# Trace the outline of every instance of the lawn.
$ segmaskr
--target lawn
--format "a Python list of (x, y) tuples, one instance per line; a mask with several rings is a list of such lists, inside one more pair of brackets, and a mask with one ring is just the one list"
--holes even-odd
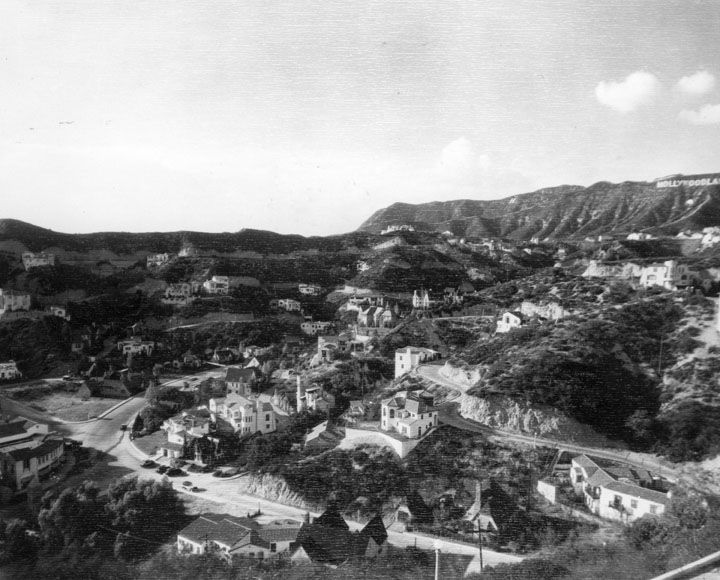
[(77, 389), (60, 382), (51, 382), (39, 381), (35, 383), (5, 389), (5, 395), (36, 410), (53, 416), (58, 419), (68, 421), (84, 421), (97, 416), (120, 402), (120, 399), (114, 398), (93, 397), (87, 400), (81, 399), (77, 393)]
[(167, 442), (167, 437), (164, 431), (160, 430), (145, 436), (135, 438), (132, 442), (140, 451), (150, 456), (154, 456), (157, 452), (161, 444)]

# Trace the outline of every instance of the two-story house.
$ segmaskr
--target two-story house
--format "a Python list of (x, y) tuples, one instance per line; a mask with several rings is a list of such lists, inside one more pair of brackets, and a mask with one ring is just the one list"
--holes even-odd
[(316, 285), (308, 284), (299, 284), (298, 289), (301, 295), (305, 295), (316, 296), (322, 293), (322, 287)]
[(248, 396), (252, 394), (252, 388), (257, 380), (257, 367), (250, 367), (242, 368), (235, 366), (226, 368), (225, 382), (229, 393), (232, 393), (243, 396)]
[(22, 256), (23, 265), (26, 271), (36, 267), (51, 266), (55, 266), (55, 255), (51, 253), (40, 252), (42, 253), (24, 252)]
[(276, 430), (276, 416), (271, 404), (267, 402), (260, 402), (257, 398), (250, 399), (234, 393), (230, 393), (225, 397), (211, 398), (209, 404), (210, 411), (228, 423), (236, 434), (243, 436), (257, 433), (266, 434)]
[(283, 299), (278, 299), (278, 308), (282, 309), (288, 312), (301, 312), (302, 306), (300, 302), (296, 300), (289, 298)]
[(387, 431), (393, 431), (412, 439), (421, 437), (438, 424), (438, 411), (434, 404), (434, 399), (432, 395), (422, 392), (402, 392), (381, 401), (381, 429)]
[(132, 338), (120, 341), (117, 344), (117, 349), (124, 355), (133, 354), (131, 355), (141, 354), (149, 356), (153, 353), (155, 346), (154, 341), (144, 341), (137, 337), (132, 337)]
[(13, 380), (22, 377), (22, 373), (18, 370), (15, 361), (11, 360), (0, 364), (0, 381), (5, 380)]
[(212, 278), (203, 282), (203, 288), (208, 294), (219, 295), (227, 295), (229, 292), (230, 285), (228, 276), (220, 276), (214, 275)]
[(191, 283), (174, 283), (168, 285), (162, 298), (161, 299), (161, 303), (178, 306), (184, 306), (190, 304), (193, 300), (193, 291)]
[(2, 475), (3, 485), (17, 490), (26, 488), (33, 479), (41, 481), (47, 479), (53, 470), (58, 467), (64, 457), (64, 441), (50, 433), (47, 425), (34, 422), (21, 417), (17, 417), (9, 422), (0, 423), (0, 471)]
[(435, 360), (440, 357), (440, 353), (430, 349), (419, 347), (407, 347), (403, 349), (396, 350), (395, 355), (395, 379), (406, 373), (410, 372), (421, 364)]

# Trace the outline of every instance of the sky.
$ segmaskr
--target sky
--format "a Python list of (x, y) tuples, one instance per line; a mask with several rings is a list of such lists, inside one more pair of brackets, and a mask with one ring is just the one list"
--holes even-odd
[(720, 172), (720, 3), (714, 0), (472, 1), (280, 0), (1, 0), (0, 19), (0, 218), (14, 218), (62, 232), (191, 230), (223, 233), (253, 228), (306, 235), (327, 235), (353, 231), (375, 211), (396, 202), (418, 203), (459, 199), (494, 199), (562, 184), (590, 185), (598, 181), (650, 180), (664, 175)]

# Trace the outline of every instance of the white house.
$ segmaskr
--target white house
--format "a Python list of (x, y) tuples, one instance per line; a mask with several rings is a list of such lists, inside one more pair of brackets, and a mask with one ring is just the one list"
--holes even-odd
[(418, 347), (407, 347), (403, 349), (396, 350), (395, 355), (395, 379), (411, 371), (422, 363), (435, 360), (440, 357), (440, 353), (430, 349)]
[(298, 412), (306, 410), (327, 412), (335, 407), (335, 397), (330, 393), (325, 391), (321, 386), (315, 385), (308, 388), (304, 387), (300, 375), (297, 379), (296, 406)]
[(0, 472), (5, 485), (17, 490), (25, 488), (29, 483), (35, 479), (42, 481), (47, 479), (62, 460), (64, 456), (64, 445), (62, 439), (55, 438), (49, 433), (47, 424), (39, 424), (21, 417), (16, 417), (13, 421), (0, 423)]
[(381, 235), (385, 235), (397, 232), (404, 231), (414, 232), (415, 230), (414, 226), (410, 225), (402, 224), (404, 225), (390, 225), (385, 229), (381, 231)]
[(433, 403), (433, 396), (422, 393), (399, 393), (392, 397), (381, 401), (381, 429), (387, 431), (393, 431), (412, 439), (421, 437), (438, 424), (438, 412)]
[(179, 306), (184, 306), (192, 302), (192, 296), (193, 292), (191, 283), (172, 283), (174, 284), (169, 284), (165, 291), (164, 295), (161, 299), (161, 303)]
[(241, 435), (247, 435), (259, 432), (263, 434), (272, 432), (276, 430), (276, 422), (275, 413), (270, 403), (262, 403), (256, 399), (250, 399), (231, 392), (227, 397), (210, 399), (209, 406), (211, 412), (222, 418), (230, 424), (235, 432)]
[(282, 299), (278, 300), (278, 307), (285, 310), (289, 312), (301, 311), (302, 306), (300, 302), (296, 300), (289, 298), (285, 298), (287, 299)]
[(520, 328), (526, 321), (526, 317), (519, 311), (505, 311), (497, 323), (496, 333), (506, 333), (516, 328)]
[(208, 294), (221, 295), (228, 295), (230, 285), (228, 276), (213, 276), (212, 278), (203, 282), (203, 288)]
[(302, 526), (302, 522), (288, 519), (274, 520), (262, 526), (251, 518), (240, 518), (224, 514), (203, 514), (177, 534), (177, 549), (180, 554), (202, 554), (211, 546), (214, 553), (227, 559), (246, 558), (260, 561), (276, 557), (289, 551), (291, 546), (296, 540)]
[(12, 380), (22, 377), (22, 373), (18, 370), (15, 362), (11, 360), (4, 363), (0, 363), (0, 380)]
[(150, 268), (162, 266), (170, 261), (170, 255), (167, 253), (161, 253), (159, 254), (148, 255), (146, 263), (147, 268)]
[(47, 311), (50, 315), (62, 318), (68, 321), (70, 320), (70, 316), (67, 313), (67, 309), (62, 306), (52, 305), (47, 307)]
[(675, 260), (668, 260), (661, 263), (654, 263), (642, 268), (639, 282), (641, 286), (647, 287), (656, 286), (660, 286), (669, 290), (674, 290), (690, 286), (698, 276), (697, 272), (692, 270), (685, 264), (680, 264)]
[(323, 321), (307, 321), (300, 324), (302, 332), (307, 335), (314, 336), (325, 332), (329, 329), (332, 324), (331, 322)]
[(26, 292), (15, 290), (8, 290), (0, 289), (0, 316), (8, 312), (21, 310), (26, 311), (30, 309), (31, 303), (31, 295)]
[(136, 337), (130, 339), (117, 342), (117, 349), (125, 355), (132, 354), (137, 354), (152, 355), (155, 345), (154, 341), (144, 341)]
[(26, 271), (34, 267), (49, 266), (55, 266), (55, 255), (51, 253), (40, 253), (24, 252), (22, 255), (23, 264)]
[(661, 479), (646, 470), (621, 466), (600, 466), (597, 462), (585, 455), (580, 455), (572, 460), (570, 478), (576, 493), (582, 494), (589, 510), (601, 517), (629, 523), (645, 515), (659, 515), (663, 513), (670, 498), (670, 493), (661, 490)]
[(314, 296), (319, 295), (322, 291), (322, 287), (316, 285), (308, 284), (299, 284), (298, 288), (301, 295), (310, 295)]
[(418, 309), (428, 309), (433, 303), (428, 292), (422, 288), (418, 294), (417, 290), (414, 291), (412, 300), (413, 304), (413, 308)]

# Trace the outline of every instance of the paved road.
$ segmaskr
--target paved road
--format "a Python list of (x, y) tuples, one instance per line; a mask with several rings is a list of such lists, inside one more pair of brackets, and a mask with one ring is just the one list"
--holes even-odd
[[(145, 402), (143, 396), (137, 396), (110, 412), (105, 417), (88, 422), (71, 424), (54, 422), (54, 428), (64, 435), (82, 441), (85, 447), (101, 451), (102, 455), (94, 466), (66, 480), (65, 485), (75, 485), (86, 480), (94, 480), (102, 490), (114, 480), (127, 475), (138, 475), (144, 478), (159, 479), (163, 477), (152, 469), (140, 468), (140, 462), (147, 457), (133, 445), (129, 438), (129, 431), (121, 431), (121, 425), (129, 423)], [(247, 478), (215, 478), (210, 474), (193, 474), (172, 480), (175, 488), (191, 497), (217, 503), (217, 510), (241, 516), (261, 510), (263, 515), (258, 519), (261, 523), (280, 518), (302, 519), (305, 514), (305, 510), (270, 501), (245, 493)], [(437, 544), (435, 539), (408, 533), (389, 531), (389, 543), (402, 547), (415, 545), (420, 548), (432, 550), (439, 546), (441, 552), (470, 555), (477, 555), (477, 548), (440, 540)], [(483, 555), (485, 564), (511, 563), (523, 559), (513, 555), (484, 550)], [(7, 405), (3, 399), (3, 408), (30, 418), (48, 422), (47, 417), (35, 412), (33, 417), (29, 417), (28, 409), (21, 405)], [(188, 480), (203, 491), (197, 493), (187, 492), (181, 488), (181, 482)], [(180, 384), (189, 378), (182, 377), (171, 382)], [(362, 525), (350, 522), (351, 528), (360, 529)]]
[[(498, 440), (545, 446), (580, 454), (586, 454), (621, 462), (653, 471), (675, 483), (678, 479), (678, 472), (670, 465), (653, 455), (632, 452), (620, 449), (591, 447), (556, 440), (545, 437), (540, 437), (499, 430), (461, 416), (459, 412), (459, 403), (451, 401), (441, 406), (439, 413), (439, 421), (457, 428), (481, 434)], [(419, 375), (440, 385), (454, 389), (462, 394), (468, 389), (467, 385), (456, 383), (440, 374), (441, 367), (437, 365), (424, 365), (418, 368)]]

